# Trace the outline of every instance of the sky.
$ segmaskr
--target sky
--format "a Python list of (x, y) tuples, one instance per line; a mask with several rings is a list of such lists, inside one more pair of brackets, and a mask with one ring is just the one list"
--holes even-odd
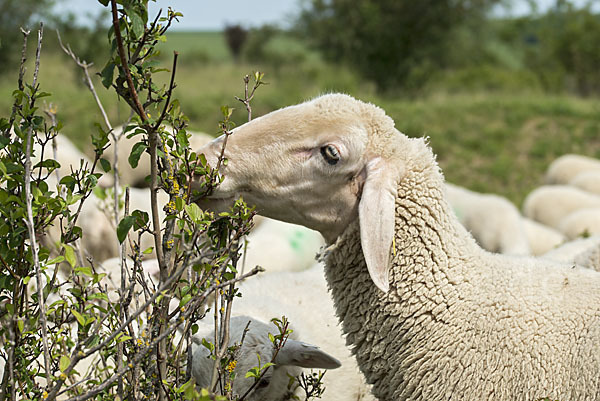
[[(149, 16), (155, 16), (160, 9), (164, 8), (163, 15), (169, 6), (175, 10), (180, 12), (185, 16), (172, 26), (172, 30), (221, 30), (227, 25), (240, 24), (246, 27), (260, 26), (269, 23), (276, 23), (284, 27), (289, 24), (291, 16), (300, 9), (300, 1), (296, 0), (159, 0), (149, 2)], [(59, 0), (55, 10), (60, 12), (69, 11), (73, 12), (81, 24), (87, 24), (89, 20), (88, 15), (95, 16), (104, 8), (97, 0)]]
[[(155, 16), (159, 9), (170, 6), (184, 15), (180, 22), (172, 26), (172, 30), (221, 30), (227, 25), (240, 24), (246, 28), (271, 23), (277, 24), (283, 27), (289, 26), (292, 16), (298, 13), (301, 6), (302, 0), (158, 0), (149, 2), (150, 15)], [(94, 18), (104, 7), (96, 0), (59, 0), (55, 10), (59, 12), (71, 11), (75, 14), (80, 24), (84, 25), (89, 24), (90, 16)], [(529, 13), (530, 8), (526, 0), (512, 0), (513, 5), (510, 12), (503, 8), (497, 8), (495, 12), (500, 15), (521, 15)], [(536, 0), (538, 11), (542, 12), (555, 4), (557, 0)], [(588, 0), (575, 0), (576, 4), (582, 5)]]

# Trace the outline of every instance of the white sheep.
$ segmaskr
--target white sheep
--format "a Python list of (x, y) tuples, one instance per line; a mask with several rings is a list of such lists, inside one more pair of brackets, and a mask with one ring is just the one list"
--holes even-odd
[(600, 170), (590, 170), (588, 171), (584, 171), (578, 174), (571, 179), (567, 184), (572, 186), (577, 187), (585, 191), (598, 195), (600, 195)]
[(546, 172), (545, 179), (546, 183), (551, 184), (566, 184), (578, 174), (584, 171), (592, 171), (590, 170), (600, 171), (600, 160), (585, 156), (573, 154), (566, 154), (556, 159), (551, 163)]
[[(130, 155), (133, 147), (137, 143), (142, 139), (142, 135), (139, 134), (127, 139), (127, 135), (131, 134), (135, 131), (130, 131), (125, 135), (121, 136), (118, 143), (118, 166), (121, 185), (135, 187), (146, 187), (149, 185), (144, 179), (150, 175), (150, 158), (147, 152), (142, 153), (136, 168), (132, 168), (128, 161)], [(189, 139), (191, 149), (194, 151), (213, 139), (213, 137), (204, 133), (198, 132), (186, 131), (191, 135)], [(112, 163), (114, 163), (114, 159), (113, 140), (111, 135), (111, 145), (104, 151), (104, 157)], [(121, 126), (114, 128), (115, 135), (120, 136), (124, 127)]]
[(522, 220), (528, 240), (529, 246), (533, 255), (541, 255), (547, 252), (563, 243), (568, 239), (559, 231), (530, 219), (523, 217)]
[[(85, 201), (77, 221), (77, 225), (82, 228), (81, 246), (84, 257), (90, 257), (97, 261), (101, 261), (119, 256), (119, 243), (117, 239), (114, 215), (113, 196), (101, 199), (93, 193)], [(151, 213), (150, 190), (146, 188), (130, 188), (130, 196), (129, 213), (138, 210), (147, 212), (151, 221), (152, 217)], [(168, 195), (162, 191), (158, 191), (158, 200), (159, 220), (163, 220), (165, 216), (163, 207), (168, 201)], [(55, 222), (48, 232), (49, 241), (55, 244), (60, 240), (60, 230), (59, 223)], [(154, 246), (154, 238), (150, 233), (145, 233), (141, 236), (140, 247), (142, 251)], [(119, 222), (124, 214), (124, 196), (122, 196), (119, 211)], [(77, 203), (70, 207), (73, 214), (79, 204)], [(155, 253), (150, 253), (142, 256), (149, 258), (154, 257)], [(138, 241), (137, 235), (133, 235), (131, 239)]]
[(569, 214), (559, 221), (558, 228), (567, 238), (572, 239), (582, 236), (600, 234), (600, 207), (593, 208), (585, 208), (577, 210)]
[[(444, 196), (444, 178), (427, 143), (421, 138), (409, 138), (398, 131), (383, 110), (345, 95), (332, 94), (267, 114), (235, 129), (225, 153), (229, 163), (222, 170), (226, 178), (204, 205), (218, 209), (240, 194), (263, 215), (303, 225), (321, 232), (329, 244), (325, 273), (347, 340), (375, 396), (382, 401), (411, 400), (535, 400), (546, 397), (563, 400), (589, 400), (600, 398), (600, 272), (538, 258), (493, 254), (482, 250), (459, 222)], [(213, 166), (223, 137), (201, 149)]]
[(531, 254), (526, 231), (519, 210), (506, 198), (493, 194), (481, 194), (446, 182), (446, 196), (459, 220), (474, 237), (481, 246), (488, 251), (516, 255), (527, 255)]
[(317, 344), (325, 351), (341, 361), (341, 367), (327, 372), (322, 380), (326, 390), (320, 399), (324, 401), (351, 400), (361, 401), (374, 400), (370, 390), (358, 368), (356, 362), (345, 343), (345, 338), (335, 316), (334, 306), (323, 273), (324, 264), (314, 263), (310, 269), (299, 272), (269, 272), (243, 282), (239, 287), (242, 298), (233, 304), (233, 314), (246, 315), (265, 321), (285, 315), (304, 341)]
[(574, 187), (563, 185), (552, 185), (550, 186), (542, 186), (537, 188), (528, 194), (523, 204), (523, 212), (525, 216), (551, 227), (558, 229), (561, 220), (569, 214), (579, 209), (586, 208), (600, 207), (600, 196), (594, 195), (580, 189)]
[(579, 265), (594, 270), (600, 271), (600, 235), (596, 235), (588, 238), (579, 238), (568, 242), (544, 254), (543, 257), (549, 259), (561, 262)]
[(246, 268), (250, 269), (258, 265), (270, 272), (275, 271), (298, 271), (307, 269), (314, 264), (316, 254), (324, 243), (322, 236), (317, 232), (301, 226), (270, 219), (263, 219), (259, 226), (255, 226), (247, 237), (247, 245), (240, 260)]
[[(252, 317), (242, 316), (235, 316), (230, 319), (229, 345), (243, 344), (237, 351), (235, 369), (236, 377), (232, 384), (233, 395), (243, 396), (253, 386), (255, 379), (251, 377), (246, 378), (245, 375), (251, 368), (259, 365), (258, 354), (261, 366), (273, 360), (275, 366), (268, 369), (265, 374), (251, 391), (245, 399), (249, 401), (282, 401), (287, 399), (289, 376), (298, 376), (301, 372), (301, 367), (321, 369), (334, 369), (340, 366), (337, 360), (313, 345), (297, 340), (298, 334), (294, 331), (276, 355), (274, 346), (269, 339), (269, 333), (276, 335), (280, 332), (273, 323), (265, 323)], [(214, 344), (214, 326), (202, 320), (199, 324), (199, 332), (194, 336), (196, 340), (193, 347), (192, 373), (197, 385), (203, 388), (209, 387), (212, 376), (214, 361), (210, 356), (209, 350), (200, 343), (203, 338)], [(247, 326), (248, 332), (244, 333)]]
[[(92, 161), (71, 142), (65, 135), (57, 134), (56, 139), (57, 151), (56, 156), (56, 160), (60, 165), (58, 171), (61, 178), (71, 174), (72, 169), (74, 171), (80, 168), (82, 160), (84, 165), (88, 164), (86, 168), (91, 169), (92, 165)], [(34, 165), (40, 161), (43, 156), (45, 160), (48, 159), (54, 159), (54, 155), (52, 142), (48, 142), (43, 149), (44, 151), (42, 155), (42, 148), (38, 142), (34, 141), (32, 163)], [(98, 182), (101, 187), (108, 187), (113, 185), (114, 180), (112, 175), (110, 173), (102, 175)], [(104, 172), (98, 163), (95, 172)]]

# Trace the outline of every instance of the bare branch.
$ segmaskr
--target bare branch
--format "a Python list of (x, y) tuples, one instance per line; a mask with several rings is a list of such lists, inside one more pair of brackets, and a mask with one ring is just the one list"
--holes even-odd
[[(35, 224), (33, 219), (31, 185), (31, 162), (32, 142), (33, 128), (30, 126), (27, 131), (27, 138), (24, 185), (27, 214), (26, 224), (28, 229), (33, 259), (36, 275), (39, 304), (40, 322), (42, 334), (44, 358), (44, 363), (47, 385), (50, 383), (50, 378), (51, 374), (50, 367), (50, 355), (49, 351), (45, 303), (43, 295), (43, 286), (40, 263), (39, 262), (38, 247), (35, 230)], [(35, 88), (38, 74), (43, 34), (43, 26), (41, 23), (38, 32), (38, 43), (36, 53), (36, 64), (33, 87)]]

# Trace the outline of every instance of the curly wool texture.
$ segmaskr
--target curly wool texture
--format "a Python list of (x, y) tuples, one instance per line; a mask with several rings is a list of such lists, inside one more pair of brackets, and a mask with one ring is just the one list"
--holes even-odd
[(410, 140), (403, 136), (403, 154), (398, 161), (405, 164), (405, 174), (399, 183), (396, 197), (395, 240), (390, 273), (390, 291), (382, 293), (372, 284), (362, 253), (358, 222), (351, 224), (328, 253), (326, 273), (338, 314), (361, 369), (373, 387), (373, 394), (381, 400), (535, 400), (545, 397), (563, 400), (588, 400), (600, 398), (600, 308), (600, 277), (597, 272), (537, 259), (490, 254), (480, 249), (454, 216), (442, 193), (443, 178), (432, 153), (422, 140)]

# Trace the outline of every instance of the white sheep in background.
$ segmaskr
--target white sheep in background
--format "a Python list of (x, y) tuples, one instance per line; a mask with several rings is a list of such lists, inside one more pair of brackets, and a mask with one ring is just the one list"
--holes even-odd
[(267, 271), (298, 271), (307, 269), (314, 264), (316, 254), (324, 243), (322, 236), (317, 232), (304, 227), (271, 219), (265, 219), (253, 229), (247, 237), (247, 247), (240, 260), (248, 270), (258, 265), (262, 267)]
[(574, 187), (563, 185), (554, 185), (550, 186), (542, 186), (537, 188), (528, 194), (523, 203), (523, 212), (525, 216), (551, 227), (558, 229), (561, 220), (571, 213), (579, 209), (586, 208), (600, 207), (600, 196), (594, 195)]
[[(71, 170), (75, 171), (80, 168), (81, 159), (87, 166), (90, 170), (92, 166), (92, 161), (82, 152), (64, 135), (58, 134), (56, 138), (57, 149), (56, 160), (60, 165), (58, 171), (61, 178), (71, 174)], [(99, 185), (103, 187), (108, 187), (113, 185), (114, 180), (112, 174), (103, 174), (99, 181)], [(42, 149), (40, 145), (34, 141), (34, 155), (32, 158), (32, 166), (40, 161), (42, 157), (41, 151)], [(44, 159), (54, 159), (54, 154), (51, 140), (44, 148)], [(103, 172), (99, 164), (96, 167), (96, 172)], [(52, 176), (55, 176), (53, 172)]]
[(571, 179), (567, 184), (571, 186), (577, 187), (585, 191), (598, 195), (600, 195), (600, 170), (592, 170), (588, 171), (584, 171), (578, 174)]
[(481, 246), (488, 251), (516, 255), (527, 255), (531, 254), (526, 231), (519, 210), (506, 198), (493, 194), (481, 194), (446, 182), (446, 196), (459, 220), (474, 237)]
[[(150, 173), (150, 158), (147, 152), (142, 153), (137, 166), (134, 170), (129, 163), (128, 159), (134, 145), (142, 140), (142, 135), (140, 134), (128, 139), (126, 134), (119, 139), (118, 150), (118, 158), (120, 178), (120, 184), (125, 186), (138, 187), (147, 187), (148, 185), (144, 180)], [(189, 139), (191, 149), (194, 151), (213, 139), (213, 137), (207, 134), (198, 132), (193, 132), (188, 130), (187, 132), (192, 135)], [(114, 153), (112, 145), (113, 141), (111, 135), (111, 145), (105, 150), (104, 157), (112, 163), (114, 163)], [(120, 126), (113, 129), (116, 135), (121, 135), (123, 127)], [(131, 131), (128, 134), (135, 132)]]
[[(289, 376), (298, 376), (301, 372), (301, 367), (321, 369), (334, 369), (340, 366), (338, 361), (315, 346), (297, 340), (298, 336), (297, 332), (292, 332), (285, 344), (275, 357), (274, 361), (275, 366), (268, 369), (263, 377), (245, 399), (249, 401), (282, 401), (287, 399)], [(233, 393), (239, 396), (244, 395), (254, 383), (254, 378), (245, 378), (245, 373), (251, 368), (259, 365), (257, 354), (260, 355), (260, 364), (263, 365), (272, 360), (275, 354), (275, 349), (267, 334), (279, 334), (277, 327), (272, 323), (268, 324), (254, 318), (245, 316), (235, 316), (230, 319), (229, 345), (240, 344), (244, 335), (244, 341), (237, 354), (235, 367), (236, 377), (232, 385)], [(193, 348), (192, 374), (198, 386), (205, 388), (209, 387), (214, 365), (214, 360), (210, 358), (210, 352), (205, 346), (196, 344)], [(214, 326), (205, 321), (199, 322), (200, 331), (194, 336), (199, 344), (203, 337), (214, 344)], [(249, 321), (248, 332), (243, 334)]]
[(600, 171), (600, 160), (585, 156), (573, 154), (566, 154), (554, 160), (550, 165), (547, 170), (545, 178), (546, 183), (551, 184), (566, 184), (577, 175), (582, 172), (591, 170)]
[(560, 220), (558, 227), (560, 231), (566, 235), (570, 240), (582, 236), (600, 234), (600, 207), (595, 208), (586, 208), (577, 210), (569, 214)]
[[(563, 400), (600, 400), (600, 272), (538, 258), (493, 254), (482, 250), (459, 222), (444, 196), (444, 179), (431, 150), (422, 138), (408, 138), (395, 129), (393, 121), (379, 108), (344, 95), (332, 94), (267, 114), (235, 129), (224, 152), (229, 162), (222, 170), (226, 178), (204, 205), (218, 209), (238, 195), (257, 207), (258, 213), (318, 230), (330, 245), (327, 252), (325, 273), (347, 340), (375, 396), (382, 401), (411, 400), (534, 400), (546, 397)], [(214, 166), (223, 137), (202, 148), (210, 164)]]
[(294, 329), (298, 332), (303, 341), (317, 344), (325, 351), (341, 361), (341, 368), (326, 372), (322, 381), (326, 389), (321, 401), (353, 400), (360, 401), (375, 400), (370, 393), (370, 386), (366, 385), (363, 375), (359, 372), (356, 361), (345, 344), (345, 338), (335, 316), (334, 306), (323, 273), (323, 265), (315, 262), (310, 269), (299, 272), (269, 272), (244, 281), (239, 287), (242, 298), (233, 303), (233, 313), (255, 317), (264, 321), (285, 315)]
[(563, 243), (568, 239), (559, 231), (530, 219), (523, 217), (522, 220), (528, 240), (529, 246), (533, 255), (541, 255), (547, 252)]
[[(96, 262), (119, 256), (119, 243), (117, 239), (114, 218), (113, 198), (100, 199), (93, 193), (85, 201), (76, 224), (82, 228), (81, 246), (84, 257), (92, 257)], [(150, 190), (146, 188), (130, 188), (130, 196), (129, 213), (138, 210), (147, 212), (151, 222), (152, 218), (151, 212)], [(166, 215), (162, 208), (168, 201), (168, 195), (162, 191), (158, 191), (158, 200), (159, 220), (163, 220)], [(154, 240), (152, 234), (144, 233), (141, 238), (140, 247), (142, 251), (154, 246)], [(56, 243), (60, 240), (60, 229), (57, 221), (48, 232), (51, 242)], [(119, 215), (119, 222), (122, 218), (124, 211), (124, 195), (123, 194)], [(154, 257), (155, 253), (143, 255), (144, 259)], [(78, 203), (70, 207), (73, 212), (77, 211)], [(138, 241), (137, 235), (133, 235), (131, 239)]]
[(600, 235), (596, 235), (588, 238), (580, 238), (566, 243), (557, 248), (550, 251), (544, 254), (542, 257), (565, 263), (576, 264), (594, 270), (600, 271)]

